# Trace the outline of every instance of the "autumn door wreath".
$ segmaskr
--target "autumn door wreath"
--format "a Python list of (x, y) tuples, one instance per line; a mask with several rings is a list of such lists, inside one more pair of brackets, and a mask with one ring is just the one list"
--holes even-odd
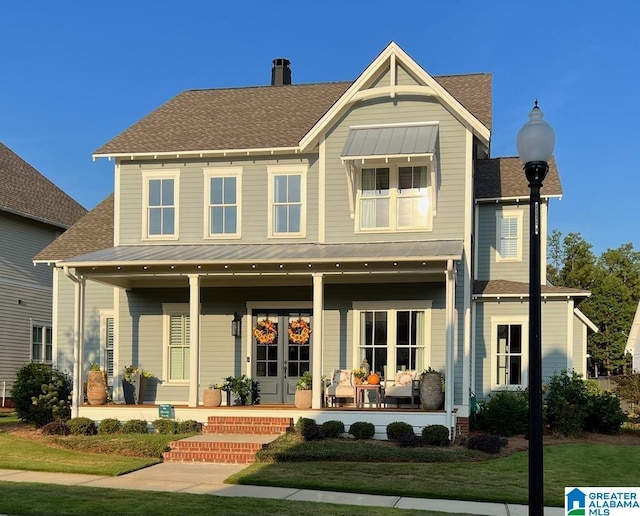
[(277, 334), (277, 330), (274, 322), (267, 319), (257, 322), (256, 326), (253, 330), (253, 334), (259, 344), (271, 344), (276, 341)]
[(289, 323), (288, 330), (289, 340), (294, 343), (301, 344), (308, 344), (310, 339), (310, 335), (312, 331), (307, 321), (300, 319), (294, 320)]

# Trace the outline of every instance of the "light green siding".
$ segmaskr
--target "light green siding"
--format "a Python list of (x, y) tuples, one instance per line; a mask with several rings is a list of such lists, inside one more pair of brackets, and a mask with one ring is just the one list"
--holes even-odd
[[(463, 238), (464, 230), (464, 214), (466, 129), (445, 109), (438, 102), (412, 97), (398, 97), (359, 102), (327, 133), (326, 143), (325, 218), (327, 242), (362, 241), (392, 241), (425, 239), (429, 240)], [(437, 147), (437, 215), (433, 218), (433, 231), (355, 233), (355, 221), (350, 218), (348, 181), (345, 166), (341, 161), (340, 156), (351, 126), (377, 124), (423, 122), (439, 121), (439, 135)]]
[[(529, 271), (529, 237), (529, 210), (527, 204), (511, 204), (479, 203), (477, 243), (477, 268), (476, 277), (480, 280), (492, 280), (499, 279), (528, 283)], [(506, 211), (522, 213), (521, 238), (522, 242), (521, 249), (521, 259), (517, 261), (498, 261), (497, 241), (498, 237), (497, 225), (498, 215)]]

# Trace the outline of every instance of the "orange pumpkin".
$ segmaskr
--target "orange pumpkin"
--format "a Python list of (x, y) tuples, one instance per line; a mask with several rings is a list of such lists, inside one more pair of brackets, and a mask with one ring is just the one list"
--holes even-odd
[(371, 373), (368, 377), (367, 380), (368, 384), (373, 385), (378, 385), (380, 382), (380, 377), (379, 375), (375, 373)]

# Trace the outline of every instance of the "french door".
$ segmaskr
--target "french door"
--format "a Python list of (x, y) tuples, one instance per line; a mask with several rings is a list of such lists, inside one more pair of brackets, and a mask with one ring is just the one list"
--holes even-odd
[(305, 372), (310, 371), (310, 363), (312, 335), (311, 329), (312, 319), (310, 310), (258, 310), (252, 312), (253, 376), (260, 384), (260, 399), (263, 404), (293, 403), (294, 399), (297, 381)]

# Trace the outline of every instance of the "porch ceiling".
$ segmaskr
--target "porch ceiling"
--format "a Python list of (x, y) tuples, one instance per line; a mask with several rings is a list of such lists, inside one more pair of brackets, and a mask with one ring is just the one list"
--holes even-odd
[(460, 260), (462, 253), (462, 241), (441, 241), (328, 244), (303, 243), (269, 244), (150, 245), (146, 246), (123, 246), (111, 248), (58, 262), (56, 266), (74, 268), (79, 272), (95, 280), (130, 288), (133, 282), (157, 282), (159, 278), (164, 278), (166, 282), (183, 281), (188, 273), (206, 276), (212, 282), (222, 283), (233, 278), (235, 285), (242, 277), (253, 278), (260, 276), (265, 282), (269, 278), (282, 282), (283, 276), (288, 276), (290, 281), (307, 281), (310, 274), (319, 272), (343, 278), (339, 282), (348, 282), (348, 277), (356, 275), (376, 275), (376, 281), (401, 281), (399, 275), (410, 277), (415, 275), (434, 274), (439, 281), (447, 260)]

